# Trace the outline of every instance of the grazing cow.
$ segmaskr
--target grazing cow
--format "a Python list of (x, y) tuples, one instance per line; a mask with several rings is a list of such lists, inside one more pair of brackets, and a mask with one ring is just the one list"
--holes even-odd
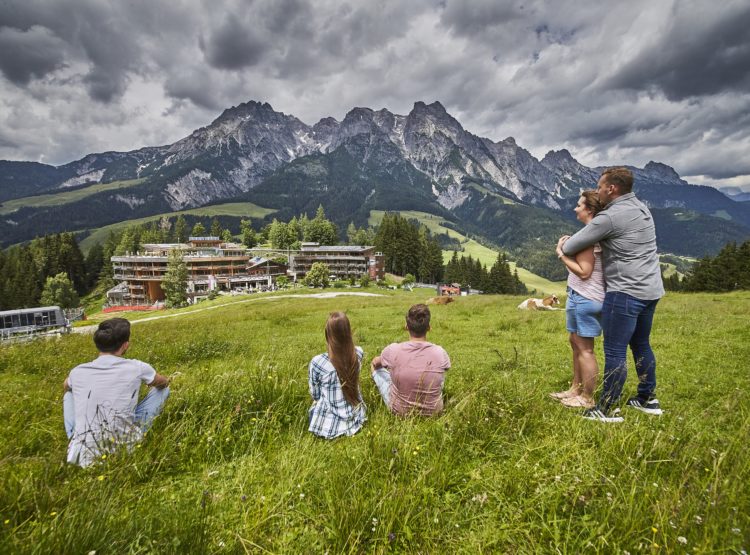
[(543, 299), (533, 298), (528, 299), (519, 304), (517, 308), (521, 310), (563, 310), (559, 308), (555, 308), (555, 305), (559, 305), (560, 301), (556, 295), (550, 295)]
[(426, 303), (427, 304), (445, 305), (453, 302), (456, 300), (451, 296), (442, 296), (440, 297), (434, 297), (427, 300)]

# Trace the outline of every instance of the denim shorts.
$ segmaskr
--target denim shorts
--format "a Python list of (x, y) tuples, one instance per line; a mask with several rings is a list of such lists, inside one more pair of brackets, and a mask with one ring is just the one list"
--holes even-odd
[(600, 321), (603, 303), (586, 298), (577, 293), (576, 291), (569, 287), (567, 290), (568, 294), (566, 305), (566, 327), (568, 332), (575, 333), (580, 337), (591, 338), (599, 336), (602, 330)]

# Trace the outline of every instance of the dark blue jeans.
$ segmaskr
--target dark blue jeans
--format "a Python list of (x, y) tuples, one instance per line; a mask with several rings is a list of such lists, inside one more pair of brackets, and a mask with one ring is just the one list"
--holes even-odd
[(603, 389), (598, 408), (606, 412), (619, 401), (627, 375), (627, 346), (631, 348), (639, 381), (638, 386), (638, 397), (645, 401), (652, 396), (656, 387), (656, 361), (649, 340), (655, 310), (658, 300), (644, 301), (622, 292), (606, 292), (602, 310), (602, 324), (604, 339), (605, 366), (604, 371)]

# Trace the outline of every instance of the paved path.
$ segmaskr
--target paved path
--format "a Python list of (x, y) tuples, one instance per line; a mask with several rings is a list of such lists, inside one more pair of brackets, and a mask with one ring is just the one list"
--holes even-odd
[[(374, 293), (356, 292), (322, 292), (324, 293), (304, 294), (296, 294), (256, 297), (251, 298), (189, 311), (165, 315), (159, 315), (131, 321), (132, 325), (144, 322), (168, 318), (179, 317), (210, 310), (218, 309), (239, 304), (264, 300), (271, 301), (279, 299), (298, 298), (308, 299), (307, 298), (325, 299), (343, 296), (382, 297), (383, 295)], [(91, 334), (97, 329), (98, 325), (76, 327), (72, 328), (72, 333), (85, 334)]]

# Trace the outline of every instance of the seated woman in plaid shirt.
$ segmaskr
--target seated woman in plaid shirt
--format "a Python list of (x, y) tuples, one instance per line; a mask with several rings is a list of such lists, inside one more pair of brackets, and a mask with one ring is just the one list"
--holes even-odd
[(354, 347), (350, 323), (346, 315), (341, 312), (334, 312), (329, 317), (325, 329), (327, 352), (314, 357), (309, 364), (309, 390), (314, 402), (309, 411), (309, 431), (318, 436), (329, 439), (344, 435), (352, 435), (359, 431), (366, 419), (366, 407), (362, 399), (359, 384), (359, 373), (364, 352), (361, 347)]

